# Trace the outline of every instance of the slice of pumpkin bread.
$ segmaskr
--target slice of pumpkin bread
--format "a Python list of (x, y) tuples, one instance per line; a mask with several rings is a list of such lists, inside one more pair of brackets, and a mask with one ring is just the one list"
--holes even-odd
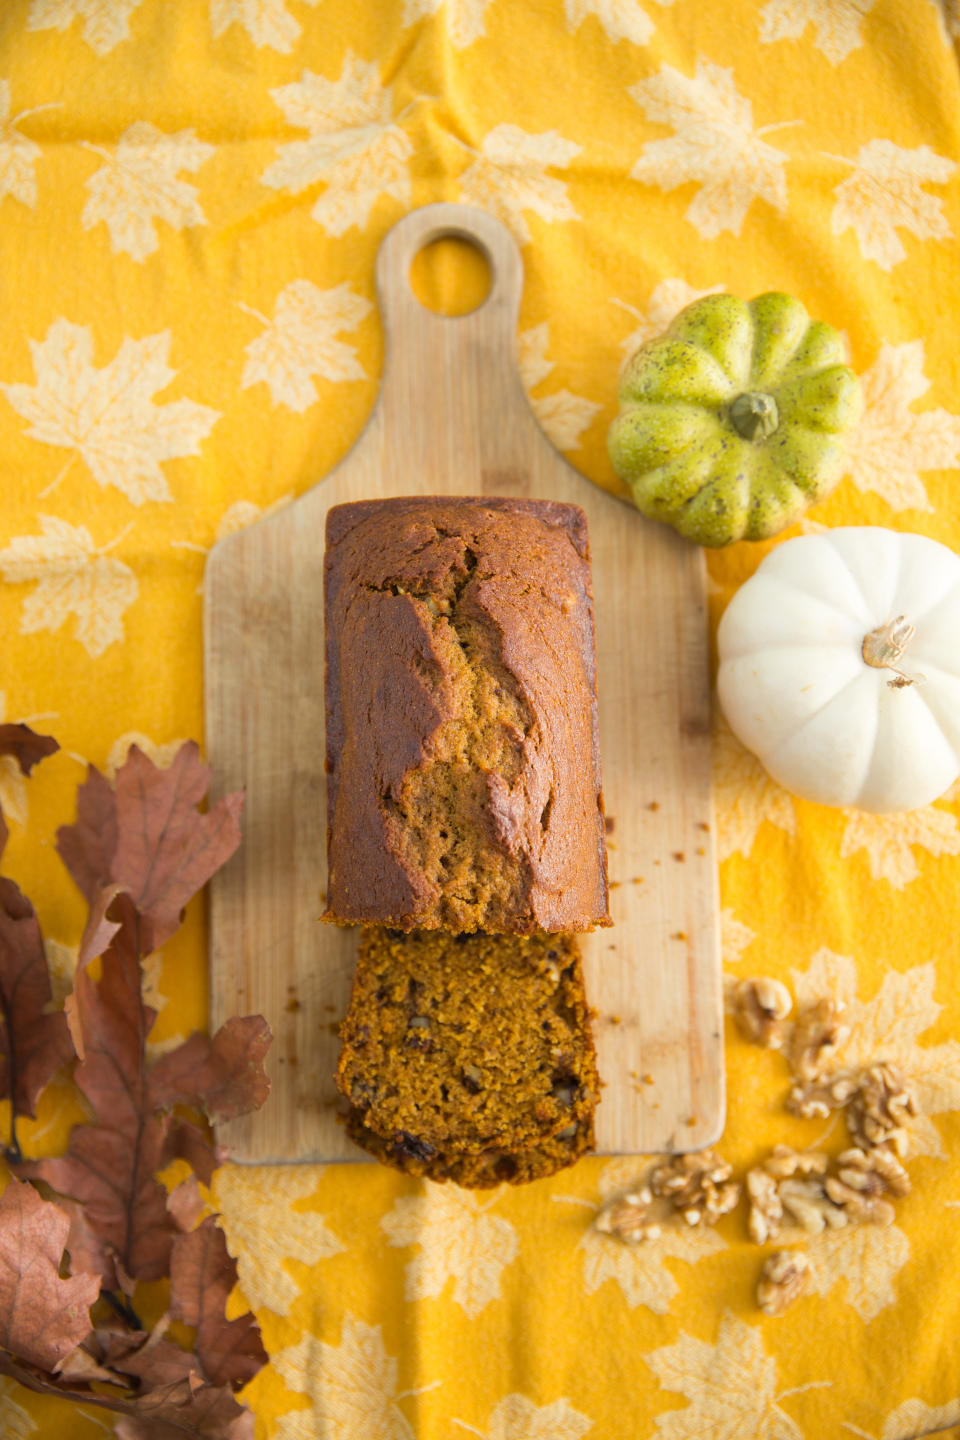
[(521, 1184), (544, 1178), (568, 1167), (594, 1148), (593, 1116), (573, 1123), (560, 1133), (520, 1150), (513, 1151), (494, 1148), (473, 1153), (442, 1152), (403, 1136), (391, 1141), (376, 1135), (364, 1125), (360, 1111), (352, 1107), (346, 1122), (348, 1132), (353, 1140), (381, 1162), (409, 1174), (430, 1179), (438, 1183), (450, 1181), (469, 1189), (494, 1188), (504, 1183)]
[(363, 932), (349, 1009), (340, 1029), (342, 1045), (336, 1080), (354, 1111), (351, 1134), (361, 1130), (385, 1143), (382, 1159), (443, 1156), (449, 1169), (454, 1158), (494, 1151), (512, 1154), (564, 1134), (567, 1139), (586, 1132), (600, 1093), (579, 953), (573, 937), (552, 935), (513, 936), (426, 931), (405, 933), (375, 926)]

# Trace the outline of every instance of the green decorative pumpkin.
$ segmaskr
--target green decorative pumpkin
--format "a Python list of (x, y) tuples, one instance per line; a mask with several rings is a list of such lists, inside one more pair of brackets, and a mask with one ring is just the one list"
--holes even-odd
[(729, 294), (710, 294), (685, 307), (663, 335), (644, 344), (625, 366), (619, 389), (620, 412), (607, 437), (615, 473), (630, 487), (635, 504), (646, 515), (672, 526), (689, 540), (712, 547), (769, 537), (797, 520), (803, 511), (829, 493), (843, 473), (844, 451), (839, 438), (861, 415), (860, 383), (846, 363), (845, 343), (836, 329), (810, 318), (802, 302), (772, 291), (745, 302)]

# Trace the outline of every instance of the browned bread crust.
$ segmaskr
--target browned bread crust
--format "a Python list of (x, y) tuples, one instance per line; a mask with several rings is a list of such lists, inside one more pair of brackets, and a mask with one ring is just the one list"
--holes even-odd
[(597, 728), (594, 621), (585, 515), (575, 506), (522, 499), (430, 497), (358, 502), (328, 511), (325, 575), (329, 877), (326, 919), (348, 923), (382, 923), (396, 928), (511, 933), (579, 931), (610, 923)]

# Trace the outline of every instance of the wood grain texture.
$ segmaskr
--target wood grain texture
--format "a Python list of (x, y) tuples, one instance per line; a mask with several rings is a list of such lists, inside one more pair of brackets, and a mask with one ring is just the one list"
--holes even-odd
[[(615, 928), (582, 937), (604, 1091), (598, 1113), (598, 1151), (614, 1155), (695, 1149), (713, 1142), (723, 1127), (724, 1101), (717, 874), (712, 813), (705, 563), (702, 552), (595, 487), (558, 456), (533, 417), (516, 368), (515, 335), (522, 280), (520, 255), (509, 233), (489, 215), (463, 205), (431, 205), (408, 215), (384, 238), (375, 273), (386, 338), (385, 368), (378, 402), (357, 444), (333, 472), (296, 502), (220, 542), (209, 555), (205, 578), (206, 740), (217, 794), (242, 785), (247, 793), (242, 848), (211, 886), (211, 1020), (214, 1028), (231, 1014), (261, 1012), (276, 1034), (269, 1065), (274, 1090), (263, 1111), (222, 1127), (217, 1137), (235, 1160), (253, 1162), (364, 1160), (336, 1121), (336, 1022), (346, 1010), (358, 933), (319, 923), (326, 883), (322, 583), (325, 517), (330, 505), (363, 498), (413, 494), (521, 495), (577, 503), (588, 516), (596, 607), (601, 744)], [(468, 238), (485, 253), (493, 276), (487, 301), (468, 316), (443, 318), (422, 307), (409, 287), (410, 264), (422, 246), (446, 234)]]

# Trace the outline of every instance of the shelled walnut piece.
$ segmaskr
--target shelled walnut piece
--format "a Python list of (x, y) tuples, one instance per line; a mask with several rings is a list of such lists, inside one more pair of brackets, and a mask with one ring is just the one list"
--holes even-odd
[(775, 1316), (782, 1314), (808, 1287), (811, 1274), (811, 1264), (801, 1250), (775, 1251), (765, 1262), (757, 1288), (757, 1301), (760, 1309), (768, 1315)]
[(918, 1113), (915, 1097), (904, 1077), (895, 1067), (885, 1063), (871, 1066), (859, 1073), (857, 1087), (850, 1100), (848, 1121), (851, 1135), (858, 1146), (865, 1149), (889, 1144), (901, 1157), (905, 1153), (907, 1141), (905, 1126), (907, 1120)]
[(894, 1210), (885, 1195), (903, 1196), (910, 1191), (909, 1177), (897, 1157), (889, 1149), (852, 1147), (837, 1157), (834, 1173), (830, 1173), (830, 1159), (820, 1152), (798, 1152), (780, 1145), (764, 1162), (748, 1172), (746, 1183), (750, 1204), (748, 1227), (752, 1239), (758, 1244), (777, 1239), (785, 1223), (793, 1222), (811, 1236), (850, 1224), (865, 1223), (887, 1226), (893, 1222)]
[(792, 1001), (789, 991), (781, 982), (768, 977), (741, 980), (734, 988), (731, 999), (731, 1006), (736, 1019), (747, 1038), (767, 1048), (781, 1049), (790, 1030), (784, 1023), (792, 1008)]
[(612, 1235), (630, 1244), (657, 1239), (671, 1222), (675, 1225), (681, 1216), (687, 1225), (713, 1225), (723, 1215), (734, 1209), (740, 1198), (741, 1186), (731, 1179), (732, 1167), (714, 1152), (709, 1150), (700, 1153), (675, 1156), (654, 1166), (646, 1179), (632, 1190), (614, 1197), (599, 1211), (593, 1226), (599, 1233)]

